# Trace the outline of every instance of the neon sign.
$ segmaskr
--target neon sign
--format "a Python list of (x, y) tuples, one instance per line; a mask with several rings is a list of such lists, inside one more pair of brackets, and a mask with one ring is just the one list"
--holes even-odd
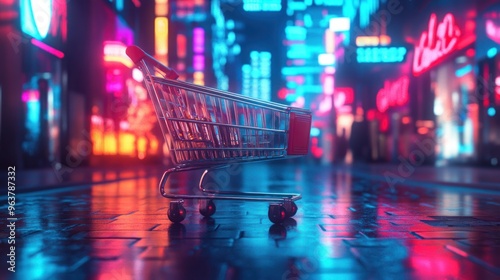
[(272, 1), (267, 0), (267, 1), (260, 0), (254, 1), (256, 0), (243, 0), (243, 9), (248, 12), (268, 11), (279, 11), (282, 9), (281, 0), (270, 0)]
[(365, 47), (357, 49), (357, 59), (358, 63), (394, 63), (403, 62), (406, 56), (407, 50), (405, 47)]
[(22, 31), (38, 40), (43, 40), (49, 35), (53, 37), (57, 36), (59, 31), (61, 32), (62, 40), (65, 41), (67, 34), (67, 29), (66, 24), (67, 16), (66, 1), (61, 0), (57, 1), (49, 0), (22, 0), (20, 3), (21, 25)]
[(34, 37), (39, 40), (45, 39), (49, 31), (52, 15), (52, 6), (53, 4), (51, 0), (47, 1), (39, 0), (25, 0), (21, 2), (21, 25), (23, 32)]
[(381, 45), (382, 46), (386, 46), (390, 44), (391, 42), (391, 37), (386, 35), (382, 35), (378, 36), (360, 36), (356, 37), (356, 46), (360, 47), (369, 46), (377, 46)]
[(376, 98), (376, 103), (377, 109), (381, 112), (385, 112), (391, 107), (401, 106), (407, 104), (409, 97), (409, 91), (408, 93), (409, 85), (409, 77), (402, 77), (397, 80), (393, 82), (389, 81), (384, 81), (384, 87), (378, 91)]
[(104, 43), (104, 61), (107, 62), (114, 62), (122, 64), (126, 66), (127, 67), (132, 68), (134, 64), (133, 63), (128, 57), (125, 52), (126, 47), (123, 43), (119, 42), (111, 41), (107, 41), (105, 42)]
[(435, 13), (431, 15), (428, 26), (428, 31), (424, 31), (421, 35), (418, 44), (415, 48), (415, 53), (413, 63), (413, 74), (416, 76), (422, 73), (433, 66), (437, 64), (447, 55), (457, 48), (458, 41), (461, 34), (461, 32), (455, 22), (455, 17), (448, 12), (441, 23), (437, 24), (437, 17)]

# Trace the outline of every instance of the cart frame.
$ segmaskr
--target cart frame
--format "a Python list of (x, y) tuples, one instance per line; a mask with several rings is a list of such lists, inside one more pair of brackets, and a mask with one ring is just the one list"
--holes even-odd
[[(185, 199), (200, 199), (200, 213), (207, 218), (215, 213), (215, 205), (212, 200), (238, 200), (275, 202), (269, 206), (268, 216), (272, 222), (277, 223), (296, 214), (297, 208), (295, 201), (301, 199), (301, 193), (277, 193), (210, 190), (204, 187), (204, 182), (208, 174), (213, 170), (225, 167), (229, 164), (289, 158), (307, 154), (308, 150), (311, 121), (311, 111), (252, 98), (229, 92), (177, 80), (178, 74), (172, 69), (164, 65), (138, 47), (131, 46), (127, 48), (126, 53), (143, 73), (146, 89), (152, 102), (161, 130), (169, 149), (173, 153), (172, 160), (175, 166), (165, 171), (159, 183), (159, 192), (163, 197), (176, 200), (170, 202), (168, 217), (173, 222), (180, 222), (185, 218), (186, 212), (182, 205)], [(166, 193), (165, 186), (171, 174), (179, 172), (204, 169), (197, 187), (203, 195)], [(271, 112), (273, 124), (266, 124), (266, 118)], [(245, 117), (243, 124), (238, 123), (237, 117)], [(257, 147), (244, 147), (244, 145), (254, 145)], [(190, 104), (190, 96), (195, 98)], [(178, 104), (193, 106), (188, 108)], [(261, 109), (261, 114), (254, 113)], [(204, 99), (212, 100), (211, 104)], [(229, 120), (234, 115), (235, 120)], [(251, 120), (251, 114), (255, 117)]]

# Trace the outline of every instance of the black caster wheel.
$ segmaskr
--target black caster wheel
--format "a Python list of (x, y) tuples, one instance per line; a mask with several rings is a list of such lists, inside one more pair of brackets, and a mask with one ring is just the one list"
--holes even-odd
[(213, 215), (216, 211), (216, 207), (214, 202), (212, 201), (214, 200), (200, 200), (199, 205), (199, 213), (205, 217), (209, 217)]
[(269, 207), (268, 216), (270, 221), (274, 223), (281, 223), (287, 218), (287, 214), (285, 209), (282, 205), (278, 204), (271, 204)]
[(294, 216), (297, 212), (298, 208), (294, 201), (288, 200), (289, 201), (285, 201), (279, 205), (282, 205), (285, 209), (287, 214), (287, 218), (290, 218)]
[(175, 223), (179, 223), (183, 221), (185, 219), (186, 215), (186, 211), (185, 209), (180, 201), (172, 201), (171, 203), (170, 201), (170, 206), (167, 213), (169, 220)]

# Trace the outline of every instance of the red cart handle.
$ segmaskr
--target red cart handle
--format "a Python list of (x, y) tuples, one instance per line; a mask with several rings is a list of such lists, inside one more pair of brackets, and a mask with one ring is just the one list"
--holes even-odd
[(132, 46), (128, 46), (126, 50), (126, 53), (131, 59), (135, 64), (137, 64), (142, 60), (144, 60), (148, 62), (153, 64), (156, 67), (165, 73), (166, 78), (174, 80), (178, 78), (179, 76), (176, 72), (176, 71), (164, 65), (153, 57), (140, 48), (134, 45)]

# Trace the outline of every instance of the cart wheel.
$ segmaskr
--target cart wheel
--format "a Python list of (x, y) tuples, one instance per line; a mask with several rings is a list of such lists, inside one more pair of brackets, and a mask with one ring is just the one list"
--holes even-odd
[(209, 217), (213, 215), (216, 211), (216, 207), (214, 202), (212, 201), (214, 200), (208, 200), (202, 199), (204, 200), (200, 200), (199, 207), (199, 213), (205, 217)]
[(282, 205), (278, 204), (271, 204), (269, 207), (268, 216), (271, 222), (276, 223), (280, 223), (284, 221), (287, 216), (286, 210), (285, 209)]
[(289, 217), (293, 217), (297, 212), (298, 208), (296, 204), (294, 204), (296, 203), (292, 201), (291, 204), (291, 210), (289, 214)]
[(186, 215), (186, 211), (181, 202), (179, 201), (174, 201), (170, 202), (170, 207), (167, 213), (169, 220), (175, 223), (179, 223), (185, 219)]

